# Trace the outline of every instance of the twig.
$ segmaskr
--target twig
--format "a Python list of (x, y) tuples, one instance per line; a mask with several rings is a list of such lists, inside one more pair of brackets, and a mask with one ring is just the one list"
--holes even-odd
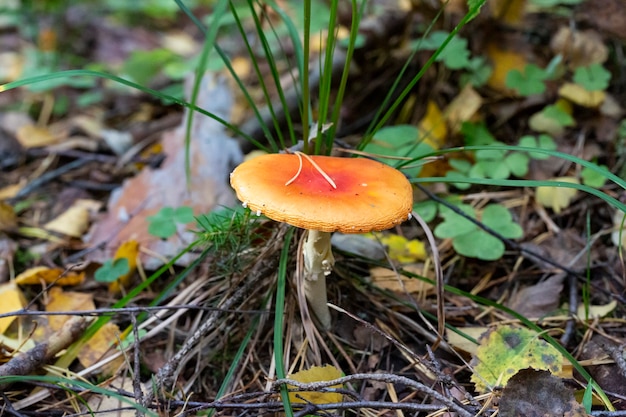
[(251, 272), (247, 274), (246, 282), (225, 299), (218, 309), (212, 311), (206, 320), (185, 342), (179, 349), (158, 372), (153, 380), (149, 381), (145, 388), (146, 394), (142, 403), (146, 407), (150, 405), (154, 397), (154, 386), (159, 390), (167, 392), (171, 391), (176, 381), (176, 375), (180, 365), (187, 356), (195, 347), (214, 327), (222, 314), (236, 305), (257, 285), (260, 278), (275, 270), (278, 261), (275, 255), (282, 245), (282, 237), (288, 228), (282, 226), (276, 234), (271, 238), (270, 243), (258, 256)]
[(281, 386), (287, 384), (298, 388), (298, 391), (312, 391), (319, 390), (330, 387), (334, 385), (341, 385), (349, 382), (360, 381), (376, 381), (395, 384), (400, 384), (412, 388), (429, 396), (444, 405), (449, 409), (457, 413), (462, 417), (472, 417), (473, 413), (469, 412), (462, 406), (431, 388), (421, 383), (408, 378), (392, 374), (380, 373), (374, 374), (355, 374), (347, 376), (330, 381), (324, 381), (309, 383), (304, 383), (289, 379), (280, 379), (274, 382), (273, 388), (277, 393)]
[[(16, 356), (0, 367), (0, 377), (28, 375), (40, 368), (53, 358), (57, 353), (66, 348), (81, 336), (88, 325), (91, 322), (83, 317), (72, 317), (63, 325), (61, 329), (53, 334), (46, 342), (38, 344), (32, 349), (22, 354)], [(6, 389), (12, 382), (0, 383), (0, 390)]]

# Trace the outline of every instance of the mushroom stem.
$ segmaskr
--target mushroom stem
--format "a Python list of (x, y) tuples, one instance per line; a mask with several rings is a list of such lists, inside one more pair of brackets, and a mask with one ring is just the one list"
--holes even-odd
[(308, 303), (311, 309), (324, 329), (329, 329), (331, 324), (330, 311), (327, 305), (326, 280), (326, 276), (330, 274), (335, 261), (331, 249), (331, 233), (314, 230), (308, 230), (308, 234), (304, 246), (304, 292)]

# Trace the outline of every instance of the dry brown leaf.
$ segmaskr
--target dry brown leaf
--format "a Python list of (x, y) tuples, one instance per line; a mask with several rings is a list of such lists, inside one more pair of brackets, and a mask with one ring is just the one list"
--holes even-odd
[[(66, 292), (59, 287), (52, 287), (48, 292), (48, 302), (46, 305), (46, 311), (50, 312), (67, 311), (72, 311), (95, 310), (95, 304), (93, 300), (93, 295), (88, 293), (74, 292), (70, 291)], [(53, 315), (48, 318), (49, 322), (49, 328), (53, 331), (59, 331), (65, 322), (73, 316), (66, 315)]]
[(540, 318), (555, 311), (559, 306), (560, 298), (563, 287), (563, 283), (564, 275), (560, 274), (551, 277), (546, 280), (533, 285), (524, 287), (512, 295), (511, 299), (507, 304), (508, 307), (525, 317), (532, 318)]
[(44, 228), (48, 230), (72, 237), (79, 238), (87, 231), (89, 224), (90, 212), (97, 212), (102, 205), (99, 201), (83, 199), (80, 199), (75, 201), (73, 205), (57, 217), (44, 225)]
[(595, 63), (602, 64), (608, 59), (608, 50), (601, 37), (598, 33), (592, 30), (582, 31), (575, 31), (566, 26), (562, 26), (553, 36), (551, 41), (550, 46), (554, 53), (562, 55), (566, 64), (571, 70), (583, 66), (588, 66)]
[(482, 98), (470, 84), (467, 84), (447, 107), (444, 112), (446, 118), (451, 129), (456, 132), (460, 130), (462, 123), (471, 119), (475, 115), (482, 105)]
[[(136, 177), (126, 181), (122, 188), (113, 192), (107, 206), (108, 214), (94, 225), (86, 241), (95, 246), (103, 244), (104, 249), (90, 253), (90, 259), (100, 262), (110, 259), (123, 241), (136, 240), (142, 248), (141, 262), (148, 269), (155, 269), (162, 264), (163, 259), (176, 255), (187, 245), (186, 240), (191, 241), (195, 238), (182, 224), (179, 229), (180, 233), (164, 240), (149, 234), (147, 217), (154, 215), (163, 207), (191, 207), (194, 213), (207, 213), (219, 206), (233, 206), (236, 201), (228, 182), (230, 171), (243, 159), (237, 141), (229, 137), (222, 125), (207, 117), (195, 113), (190, 148), (191, 162), (191, 172), (189, 188), (185, 187), (185, 126), (164, 135), (162, 142), (166, 159), (160, 168), (153, 170), (145, 169)], [(207, 74), (202, 82), (200, 100), (197, 105), (227, 120), (232, 109), (232, 96), (226, 81)], [(188, 264), (193, 258), (192, 253), (178, 259), (179, 265)], [(161, 259), (147, 256), (149, 252), (161, 254)]]
[[(431, 293), (434, 289), (433, 285), (418, 279), (414, 279), (406, 277), (395, 272), (393, 270), (381, 267), (375, 267), (370, 269), (370, 275), (373, 284), (381, 288), (400, 294), (418, 294), (425, 295)], [(421, 275), (423, 273), (423, 269), (413, 265), (408, 265), (404, 267), (407, 271)]]
[[(22, 310), (26, 304), (26, 300), (23, 294), (14, 282), (10, 282), (6, 283), (0, 284), (0, 300), (3, 300), (0, 304), (0, 313), (3, 314)], [(9, 327), (15, 319), (15, 316), (6, 317), (0, 318), (0, 334), (3, 334)]]
[(15, 283), (19, 285), (39, 285), (43, 284), (48, 285), (52, 284), (60, 286), (72, 286), (77, 285), (83, 282), (85, 277), (85, 272), (76, 272), (64, 270), (60, 268), (51, 268), (40, 266), (31, 268), (19, 274), (15, 279)]
[(531, 417), (587, 417), (584, 407), (575, 400), (573, 390), (567, 388), (561, 379), (552, 375), (547, 371), (528, 369), (519, 372), (511, 378), (502, 393), (498, 414), (502, 417), (516, 417), (520, 416)]

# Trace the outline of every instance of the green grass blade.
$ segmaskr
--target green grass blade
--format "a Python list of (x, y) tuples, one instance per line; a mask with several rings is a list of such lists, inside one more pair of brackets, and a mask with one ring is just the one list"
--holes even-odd
[[(216, 43), (214, 47), (232, 77), (235, 81), (239, 89), (243, 94), (246, 101), (252, 110), (261, 127), (265, 136), (269, 142), (272, 150), (276, 151), (278, 148), (270, 131), (265, 124), (258, 108), (244, 84), (243, 82), (234, 69), (230, 60), (226, 53), (222, 50), (220, 46)], [(190, 19), (199, 30), (207, 37), (207, 29), (203, 24), (181, 0), (174, 0), (178, 6)], [(244, 138), (249, 141), (258, 148), (268, 152), (271, 150), (258, 142), (251, 139), (244, 134)]]
[(262, 148), (264, 147), (262, 144), (243, 132), (234, 125), (214, 114), (196, 106), (186, 101), (150, 88), (141, 85), (115, 75), (99, 71), (87, 70), (65, 70), (43, 75), (25, 78), (0, 85), (0, 93), (9, 90), (54, 79), (70, 78), (75, 77), (92, 77), (106, 79), (151, 95), (157, 98), (174, 103), (207, 116), (249, 141)]
[[(278, 272), (278, 277), (276, 293), (276, 301), (274, 325), (274, 357), (276, 369), (276, 375), (280, 380), (286, 377), (283, 354), (284, 350), (283, 341), (285, 294), (287, 283), (287, 267), (289, 260), (291, 241), (293, 237), (295, 229), (291, 227), (286, 234), (280, 256)], [(288, 390), (286, 385), (282, 385), (280, 389), (281, 391), (281, 397), (285, 410), (285, 414), (289, 417), (293, 417), (293, 411), (291, 407), (288, 395)]]
[[(306, 60), (310, 55), (310, 40), (311, 18), (311, 0), (304, 0), (304, 5), (303, 10), (304, 16), (303, 39), (303, 54)], [(307, 61), (302, 69), (301, 78), (301, 89), (303, 106), (310, 108), (310, 97), (309, 66)], [(312, 115), (307, 111), (303, 111), (301, 115), (302, 116), (303, 146), (303, 152), (309, 154), (309, 132)]]
[(456, 36), (459, 31), (477, 15), (481, 7), (485, 4), (486, 0), (475, 0), (470, 5), (469, 10), (460, 22), (450, 33), (443, 43), (439, 47), (430, 57), (418, 73), (408, 84), (400, 94), (374, 126), (371, 130), (369, 134), (364, 137), (358, 147), (359, 151), (363, 149), (371, 139), (373, 135), (371, 132), (375, 132), (381, 128), (389, 119), (394, 112), (412, 90), (417, 82), (421, 79), (423, 75), (432, 65), (451, 40)]
[[(196, 105), (200, 89), (201, 82), (204, 76), (208, 63), (209, 52), (214, 48), (219, 28), (219, 22), (226, 13), (228, 6), (228, 0), (220, 0), (213, 9), (211, 21), (209, 28), (206, 34), (198, 65), (195, 76), (194, 83), (192, 89), (191, 103), (194, 107)], [(185, 165), (187, 185), (189, 187), (191, 183), (191, 156), (190, 149), (192, 125), (194, 114), (193, 110), (187, 113), (185, 135)]]

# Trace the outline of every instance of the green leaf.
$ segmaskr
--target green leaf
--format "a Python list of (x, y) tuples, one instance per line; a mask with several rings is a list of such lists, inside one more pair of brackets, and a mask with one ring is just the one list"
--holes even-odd
[(434, 201), (430, 200), (426, 200), (413, 204), (413, 211), (417, 213), (425, 222), (429, 222), (433, 220), (437, 214), (438, 208), (438, 204)]
[(523, 236), (523, 230), (520, 225), (513, 221), (510, 211), (505, 207), (498, 204), (490, 204), (483, 209), (482, 216), (482, 221), (484, 225), (505, 237), (511, 239), (519, 238)]
[[(467, 40), (462, 38), (454, 37), (446, 46), (444, 50), (439, 55), (435, 61), (443, 62), (446, 67), (452, 70), (467, 68), (470, 66), (470, 53), (467, 47)], [(434, 31), (430, 36), (422, 40), (418, 45), (419, 49), (424, 50), (435, 50), (439, 48), (450, 34), (444, 31)]]
[(504, 162), (508, 167), (511, 173), (517, 177), (521, 177), (525, 176), (528, 172), (529, 158), (525, 153), (519, 152), (512, 152), (506, 157)]
[[(535, 148), (547, 150), (556, 150), (557, 146), (553, 139), (550, 135), (545, 134), (541, 134), (538, 138), (530, 135), (524, 136), (520, 138), (519, 145), (523, 147)], [(529, 156), (534, 159), (541, 160), (549, 159), (550, 155), (537, 152), (529, 152)]]
[(115, 281), (126, 274), (130, 273), (130, 268), (129, 263), (127, 258), (121, 258), (114, 260), (108, 260), (99, 268), (95, 272), (94, 276), (95, 280), (99, 282), (109, 283)]
[(479, 229), (472, 232), (458, 236), (453, 239), (453, 247), (458, 254), (469, 257), (490, 261), (498, 260), (503, 256), (505, 249), (504, 244), (497, 238), (480, 229)]
[(544, 81), (548, 78), (548, 74), (544, 70), (533, 64), (527, 64), (523, 73), (518, 70), (512, 70), (508, 73), (504, 84), (509, 88), (516, 90), (521, 96), (530, 96), (536, 94), (540, 94), (544, 92), (546, 88)]
[(493, 72), (493, 68), (488, 64), (486, 58), (482, 57), (473, 57), (469, 62), (468, 66), (466, 67), (467, 73), (461, 74), (461, 85), (465, 85), (468, 83), (475, 87), (480, 87), (484, 85), (488, 80), (491, 76)]
[(576, 84), (579, 84), (589, 91), (595, 91), (604, 90), (608, 87), (611, 77), (611, 73), (607, 70), (598, 62), (587, 67), (580, 67), (576, 69), (574, 74), (573, 79)]
[(574, 126), (575, 122), (571, 115), (566, 112), (556, 105), (548, 105), (543, 109), (541, 113), (546, 117), (555, 121), (562, 126), (566, 127), (569, 126)]
[[(439, 210), (440, 216), (444, 218), (444, 221), (437, 226), (434, 231), (435, 236), (442, 239), (445, 238), (451, 238), (465, 234), (478, 228), (478, 226), (466, 218), (455, 212), (443, 205), (440, 205)], [(457, 207), (470, 217), (475, 218), (474, 208), (469, 205), (465, 204), (459, 204)]]
[[(407, 157), (413, 159), (418, 159), (427, 154), (432, 152), (433, 148), (429, 145), (420, 141), (420, 133), (417, 127), (410, 125), (397, 125), (382, 128), (378, 131), (372, 140), (365, 146), (364, 151), (379, 155), (385, 155), (395, 157)], [(421, 170), (421, 166), (412, 166), (402, 170), (409, 176), (417, 176)], [(397, 164), (397, 160), (391, 159), (379, 158), (390, 165)]]
[[(586, 167), (581, 171), (581, 176), (583, 184), (596, 188), (600, 188), (604, 186), (607, 181), (607, 176), (590, 168)], [(600, 168), (604, 169), (608, 174), (608, 167), (605, 165), (601, 165)]]
[[(455, 171), (448, 171), (444, 177), (453, 181), (463, 179), (467, 179), (468, 177), (467, 175), (461, 172)], [(461, 190), (466, 190), (470, 188), (472, 184), (465, 182), (452, 182), (452, 185)]]
[(491, 134), (484, 123), (478, 123), (464, 122), (461, 127), (461, 132), (464, 136), (466, 145), (471, 146), (489, 145), (495, 143), (496, 141), (495, 137)]
[(193, 210), (189, 207), (182, 206), (176, 209), (169, 207), (164, 207), (158, 212), (155, 215), (147, 217), (147, 221), (149, 222), (148, 231), (151, 235), (161, 238), (167, 238), (175, 234), (177, 228), (176, 223), (180, 223), (184, 224), (194, 221)]

